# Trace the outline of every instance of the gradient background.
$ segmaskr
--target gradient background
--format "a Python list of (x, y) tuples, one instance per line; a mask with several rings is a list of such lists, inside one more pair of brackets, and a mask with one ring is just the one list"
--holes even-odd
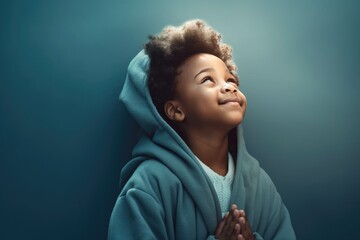
[(70, 0), (56, 1), (5, 1), (0, 3), (0, 197), (0, 239), (106, 239), (109, 217), (119, 191), (118, 184), (120, 169), (128, 158), (137, 134), (136, 126), (119, 103), (118, 98), (126, 73), (127, 65), (146, 41), (149, 34), (158, 33), (166, 24), (178, 25), (188, 19), (201, 18), (223, 34), (224, 41), (232, 45), (241, 80), (241, 89), (248, 98), (248, 110), (244, 125), (248, 150), (271, 176), (291, 214), (294, 228), (299, 239), (354, 239), (359, 237), (360, 195), (360, 130), (359, 126), (360, 106), (360, 51), (359, 4), (354, 1), (213, 1), (167, 1), (101, 1)]

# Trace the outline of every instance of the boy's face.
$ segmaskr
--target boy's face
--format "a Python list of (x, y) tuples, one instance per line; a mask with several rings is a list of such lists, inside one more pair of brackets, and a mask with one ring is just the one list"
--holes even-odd
[(232, 75), (223, 61), (214, 55), (202, 53), (189, 57), (181, 67), (176, 88), (176, 96), (174, 102), (183, 114), (183, 118), (179, 118), (182, 122), (189, 126), (202, 128), (206, 127), (217, 128), (221, 129), (223, 127), (230, 129), (241, 123), (245, 114), (246, 106), (246, 97), (238, 90), (238, 80)]

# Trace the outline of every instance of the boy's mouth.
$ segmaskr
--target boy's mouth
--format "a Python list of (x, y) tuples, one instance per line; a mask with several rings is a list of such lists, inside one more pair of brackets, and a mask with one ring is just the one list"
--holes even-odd
[(230, 97), (232, 98), (227, 98), (219, 101), (220, 106), (221, 105), (229, 103), (238, 103), (241, 107), (242, 105), (241, 100), (236, 97)]

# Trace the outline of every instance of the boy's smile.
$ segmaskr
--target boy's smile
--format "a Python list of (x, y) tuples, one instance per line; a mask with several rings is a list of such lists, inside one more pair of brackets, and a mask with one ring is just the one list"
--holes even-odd
[(219, 58), (213, 55), (204, 53), (200, 53), (190, 57), (181, 65), (177, 79), (176, 91), (176, 95), (171, 102), (179, 112), (183, 118), (173, 119), (185, 123), (188, 127), (205, 128), (209, 129), (208, 127), (220, 129), (223, 128), (229, 130), (241, 123), (245, 114), (246, 106), (246, 97), (238, 90), (238, 80), (228, 69), (225, 63)]
[[(236, 92), (240, 90), (236, 90), (233, 90), (235, 96), (231, 96), (227, 97), (226, 95), (223, 99), (222, 98), (219, 102), (220, 105), (225, 105), (223, 104), (238, 106), (242, 107), (243, 103), (242, 99), (241, 98), (237, 96)], [(231, 86), (224, 85), (223, 88), (228, 89), (229, 93), (233, 87)]]

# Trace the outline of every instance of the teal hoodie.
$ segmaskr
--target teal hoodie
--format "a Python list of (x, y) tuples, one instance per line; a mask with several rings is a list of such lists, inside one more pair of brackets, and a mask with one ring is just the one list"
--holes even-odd
[[(121, 191), (114, 207), (110, 220), (108, 235), (108, 240), (155, 239), (177, 239), (181, 240), (200, 239), (215, 239), (214, 232), (222, 217), (219, 201), (212, 183), (206, 174), (193, 153), (179, 135), (166, 122), (159, 114), (151, 99), (147, 84), (147, 70), (149, 66), (149, 58), (142, 50), (130, 63), (126, 80), (119, 98), (133, 117), (141, 127), (144, 134), (132, 151), (132, 158), (121, 171), (120, 184)], [(237, 131), (238, 140), (236, 162), (236, 170), (232, 186), (231, 203), (235, 203), (239, 209), (244, 209), (253, 231), (257, 239), (296, 239), (288, 211), (270, 178), (259, 165), (258, 161), (247, 152), (244, 141), (242, 127), (238, 126)]]

